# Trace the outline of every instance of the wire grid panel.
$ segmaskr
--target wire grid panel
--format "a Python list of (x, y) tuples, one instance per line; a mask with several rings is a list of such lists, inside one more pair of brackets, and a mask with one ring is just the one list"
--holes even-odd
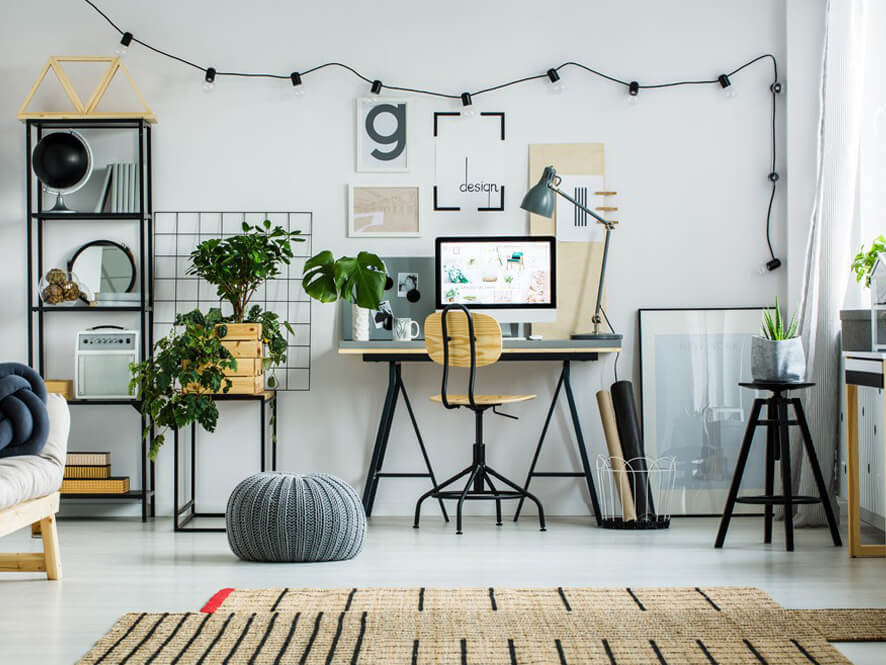
[(217, 296), (216, 288), (201, 278), (186, 273), (190, 265), (189, 256), (199, 243), (210, 238), (224, 238), (242, 234), (242, 222), (254, 225), (269, 219), (273, 225), (290, 230), (300, 230), (304, 242), (292, 242), (294, 257), (289, 266), (283, 266), (280, 275), (259, 287), (251, 301), (266, 310), (275, 312), (292, 326), (293, 332), (281, 330), (288, 343), (287, 361), (266, 373), (266, 381), (273, 375), (277, 380), (276, 390), (291, 391), (310, 390), (311, 338), (311, 301), (302, 288), (303, 265), (312, 252), (312, 212), (194, 211), (164, 211), (154, 213), (153, 289), (154, 293), (154, 338), (158, 339), (171, 331), (176, 315), (199, 309), (204, 312), (213, 307), (220, 307), (224, 315), (231, 315), (232, 307)]

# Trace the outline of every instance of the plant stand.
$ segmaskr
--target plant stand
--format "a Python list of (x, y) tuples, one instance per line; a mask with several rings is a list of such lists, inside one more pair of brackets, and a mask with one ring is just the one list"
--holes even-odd
[[(181, 446), (179, 429), (173, 431), (174, 461), (174, 532), (225, 533), (226, 527), (186, 527), (195, 518), (225, 518), (225, 513), (207, 513), (198, 511), (196, 501), (197, 431), (196, 423), (190, 426), (190, 446)], [(260, 471), (267, 471), (268, 451), (270, 455), (270, 470), (276, 470), (277, 462), (277, 396), (275, 391), (269, 391), (261, 394), (220, 394), (212, 396), (214, 401), (250, 401), (257, 402), (259, 406), (259, 425)], [(183, 466), (181, 459), (181, 448), (185, 450), (190, 449), (190, 463), (188, 471), (190, 481), (189, 490), (181, 485)], [(269, 424), (271, 429), (270, 451), (268, 449), (267, 432)], [(267, 419), (267, 409), (270, 405), (270, 420)]]

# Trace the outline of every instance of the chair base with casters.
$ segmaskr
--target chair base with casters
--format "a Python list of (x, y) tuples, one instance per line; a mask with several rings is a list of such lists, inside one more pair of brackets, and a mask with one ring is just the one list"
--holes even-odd
[[(499, 404), (489, 404), (475, 411), (476, 441), (473, 447), (473, 461), (471, 465), (424, 494), (417, 500), (413, 528), (419, 528), (421, 506), (424, 500), (431, 498), (444, 500), (448, 499), (457, 500), (456, 533), (462, 535), (463, 513), (463, 505), (466, 500), (494, 500), (496, 505), (496, 526), (502, 526), (501, 501), (506, 500), (521, 500), (528, 499), (537, 505), (540, 529), (546, 531), (544, 512), (542, 505), (538, 498), (488, 465), (486, 461), (486, 446), (483, 440), (483, 414), (488, 409), (494, 409)], [(467, 481), (461, 490), (457, 489), (446, 490), (466, 477)], [(507, 490), (496, 487), (493, 478), (511, 489)], [(478, 403), (482, 398), (491, 396), (474, 396)], [(449, 396), (450, 403), (459, 396)], [(512, 396), (529, 399), (533, 396)], [(440, 401), (438, 394), (432, 400)], [(497, 415), (509, 416), (494, 411)], [(525, 401), (513, 399), (509, 401)]]
[[(474, 393), (476, 367), (493, 364), (500, 357), (502, 349), (501, 330), (497, 321), (486, 314), (472, 314), (462, 305), (449, 305), (440, 313), (433, 313), (425, 320), (425, 337), (428, 354), (433, 361), (443, 366), (442, 392), (430, 398), (448, 409), (467, 408), (475, 413), (475, 438), (472, 464), (457, 474), (432, 488), (417, 500), (413, 528), (419, 528), (421, 505), (426, 499), (457, 500), (457, 534), (462, 534), (464, 502), (468, 500), (495, 500), (497, 526), (502, 524), (502, 500), (529, 500), (537, 505), (540, 529), (545, 532), (545, 521), (543, 507), (537, 497), (487, 464), (483, 428), (484, 413), (491, 409), (494, 414), (515, 419), (516, 417), (496, 411), (498, 406), (535, 399), (535, 395), (483, 395)], [(449, 366), (470, 368), (467, 394), (450, 394), (447, 389)], [(466, 478), (465, 485), (459, 485)]]

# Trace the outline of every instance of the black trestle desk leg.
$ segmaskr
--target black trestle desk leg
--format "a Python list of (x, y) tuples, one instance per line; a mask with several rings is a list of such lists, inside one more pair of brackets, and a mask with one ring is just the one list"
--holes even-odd
[(727, 500), (722, 517), (714, 548), (722, 548), (735, 505), (742, 478), (744, 472), (760, 412), (766, 400), (759, 398), (755, 400), (742, 443)]
[[(565, 372), (565, 367), (561, 371), (559, 379), (549, 407), (538, 443), (533, 456), (523, 489), (527, 492), (535, 471), (546, 436), (553, 413), (556, 407), (559, 394), (564, 382)], [(515, 522), (519, 519), (525, 499), (525, 495), (518, 502), (513, 520)]]
[(570, 361), (566, 360), (564, 363), (564, 385), (581, 460), (588, 491), (591, 499), (597, 525), (602, 526), (602, 517), (598, 499), (592, 477), (592, 473), (580, 423), (578, 412), (573, 394), (571, 383)]
[[(765, 483), (765, 495), (769, 497), (774, 496), (774, 479), (776, 454), (777, 430), (773, 423), (777, 418), (774, 398), (766, 399), (767, 407), (767, 420), (772, 421), (766, 425)], [(764, 511), (764, 543), (772, 543), (773, 507), (772, 503), (766, 503)]]
[(787, 408), (787, 399), (779, 393), (776, 397), (777, 402), (779, 438), (781, 459), (781, 470), (784, 500), (785, 545), (787, 551), (794, 551), (793, 532), (793, 502), (790, 451), (790, 441)]
[(388, 384), (381, 416), (363, 494), (363, 503), (367, 517), (371, 516), (372, 508), (377, 489), (378, 479), (377, 475), (381, 468), (388, 439), (399, 390), (397, 362), (388, 362)]
[(263, 396), (260, 402), (260, 444), (261, 448), (260, 457), (260, 471), (262, 472), (266, 471), (266, 452), (267, 448), (266, 435), (266, 401)]
[(842, 546), (842, 542), (828, 491), (822, 475), (810, 432), (801, 403), (800, 398), (792, 398), (791, 402), (801, 431), (804, 444), (809, 460), (831, 533), (834, 546)]

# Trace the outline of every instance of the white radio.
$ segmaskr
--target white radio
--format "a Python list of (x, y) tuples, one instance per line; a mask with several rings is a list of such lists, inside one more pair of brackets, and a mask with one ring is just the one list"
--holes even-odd
[(80, 399), (129, 399), (130, 364), (139, 362), (139, 335), (137, 331), (124, 329), (113, 326), (99, 326), (95, 328), (77, 332), (75, 359), (75, 398)]

